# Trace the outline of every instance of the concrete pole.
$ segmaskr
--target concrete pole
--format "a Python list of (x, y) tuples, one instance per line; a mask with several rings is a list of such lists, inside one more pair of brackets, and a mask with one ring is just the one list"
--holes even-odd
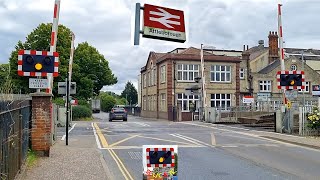
[(201, 115), (203, 118), (203, 113), (205, 114), (207, 106), (206, 99), (206, 91), (205, 76), (205, 72), (204, 74), (205, 69), (205, 65), (203, 51), (203, 44), (201, 44), (201, 53), (200, 51), (201, 55), (200, 53), (201, 57), (201, 72), (202, 88), (202, 99), (203, 107), (203, 111)]

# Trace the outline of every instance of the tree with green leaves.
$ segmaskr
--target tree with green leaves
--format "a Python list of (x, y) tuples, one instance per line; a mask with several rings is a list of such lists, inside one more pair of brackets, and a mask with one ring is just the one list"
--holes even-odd
[(99, 93), (103, 86), (110, 85), (117, 83), (117, 79), (114, 75), (109, 67), (109, 64), (102, 54), (99, 53), (97, 49), (91, 46), (86, 42), (79, 44), (75, 51), (74, 62), (77, 66), (77, 71), (73, 75), (73, 79), (77, 84), (77, 91), (79, 91), (79, 96), (88, 98), (90, 97), (99, 95)]
[[(5, 82), (10, 76), (9, 75), (10, 71), (10, 67), (9, 64), (0, 64), (0, 82)], [(0, 85), (1, 86), (2, 83)]]
[(127, 102), (131, 104), (136, 104), (138, 100), (138, 94), (136, 89), (133, 84), (129, 81), (128, 81), (125, 87), (125, 88), (121, 94), (122, 99), (123, 98), (126, 98)]
[(101, 92), (99, 96), (101, 101), (101, 110), (105, 112), (109, 112), (114, 106), (115, 104), (116, 106), (116, 99), (112, 96), (107, 93), (103, 92)]
[[(117, 84), (117, 79), (114, 75), (109, 67), (108, 61), (93, 47), (86, 42), (79, 44), (75, 51), (72, 75), (72, 81), (77, 82), (77, 91), (76, 98), (87, 100), (93, 96), (93, 94), (98, 94), (99, 91), (103, 86)], [(42, 50), (49, 51), (50, 49), (51, 32), (52, 24), (50, 23), (42, 23), (36, 28), (26, 37), (26, 41), (24, 43), (19, 41), (12, 52), (9, 60), (10, 62), (11, 71), (10, 76), (12, 77), (14, 88), (14, 92), (29, 93), (35, 91), (28, 88), (28, 77), (21, 77), (17, 75), (17, 68), (18, 50), (22, 49), (42, 51)], [(70, 49), (71, 39), (71, 30), (63, 25), (59, 25), (58, 32), (57, 46), (56, 50), (59, 54), (59, 77), (54, 79), (53, 94), (57, 97), (57, 82), (65, 81), (69, 66)]]

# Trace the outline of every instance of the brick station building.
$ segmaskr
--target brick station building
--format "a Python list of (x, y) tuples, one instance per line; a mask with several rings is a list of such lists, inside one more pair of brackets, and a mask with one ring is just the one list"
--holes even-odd
[[(141, 108), (141, 116), (146, 117), (166, 119), (171, 120), (176, 119), (173, 114), (174, 106), (181, 109), (181, 120), (187, 121), (192, 119), (192, 114), (190, 110), (190, 104), (194, 102), (196, 109), (200, 106), (200, 98), (198, 94), (190, 94), (185, 90), (195, 85), (201, 85), (195, 81), (195, 77), (200, 77), (200, 49), (191, 47), (189, 48), (179, 48), (167, 53), (162, 53), (150, 52), (145, 66), (141, 70), (140, 88)], [(207, 87), (206, 89), (207, 97), (206, 101), (209, 107), (218, 107), (223, 110), (228, 110), (230, 107), (239, 105), (242, 89), (239, 82), (244, 80), (244, 73), (242, 70), (245, 65), (241, 60), (242, 51), (228, 50), (204, 50), (205, 73)]]

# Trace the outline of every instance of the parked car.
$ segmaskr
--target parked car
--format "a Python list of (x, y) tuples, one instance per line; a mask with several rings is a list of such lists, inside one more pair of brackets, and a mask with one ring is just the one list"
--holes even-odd
[(113, 120), (120, 120), (127, 121), (127, 112), (124, 108), (114, 107), (116, 108), (112, 108), (111, 112), (109, 114), (109, 121), (111, 122)]

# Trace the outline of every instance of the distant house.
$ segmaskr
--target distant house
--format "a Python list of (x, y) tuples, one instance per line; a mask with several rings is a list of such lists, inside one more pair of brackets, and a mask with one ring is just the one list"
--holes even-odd
[[(276, 32), (269, 32), (269, 47), (265, 47), (263, 41), (259, 41), (259, 45), (245, 50), (241, 59), (248, 62), (248, 68), (250, 79), (248, 89), (251, 89), (250, 93), (255, 97), (257, 106), (265, 110), (268, 109), (278, 109), (283, 100), (281, 91), (277, 87), (276, 73), (281, 70), (281, 65), (279, 55), (278, 36)], [(304, 70), (305, 72), (306, 90), (300, 90), (298, 96), (300, 100), (296, 103), (314, 104), (316, 99), (312, 97), (312, 85), (320, 85), (320, 57), (310, 56), (320, 54), (320, 50), (291, 48), (285, 48), (286, 55), (285, 56), (285, 70)], [(303, 51), (305, 63), (303, 65), (300, 54)]]

